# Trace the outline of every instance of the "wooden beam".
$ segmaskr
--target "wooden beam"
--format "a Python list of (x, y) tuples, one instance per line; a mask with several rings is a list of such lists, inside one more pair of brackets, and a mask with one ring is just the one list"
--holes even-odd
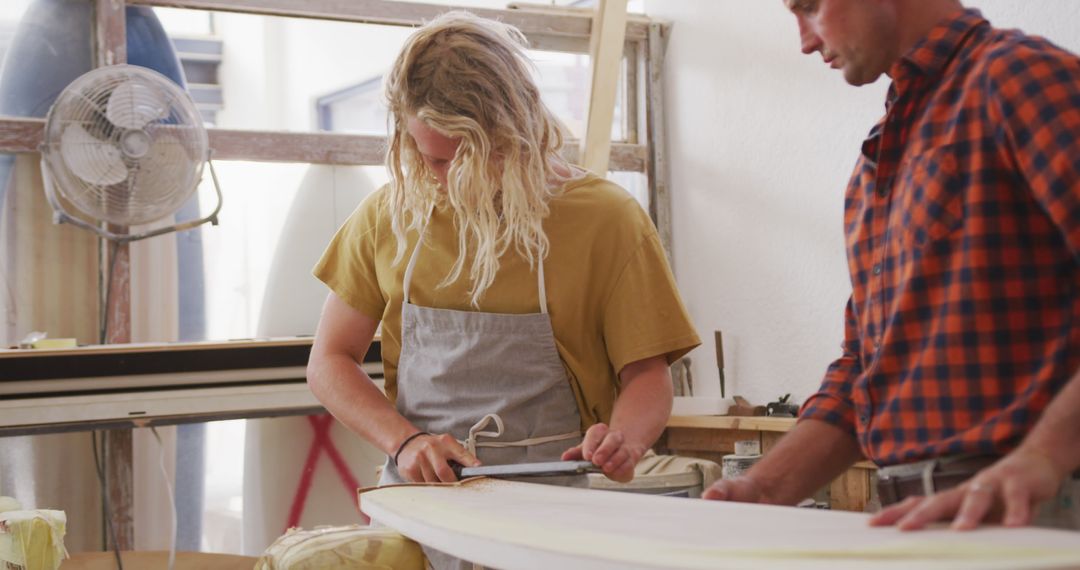
[(115, 538), (106, 529), (105, 544), (107, 549), (134, 550), (134, 526), (133, 521), (134, 499), (134, 483), (132, 474), (133, 458), (133, 431), (129, 428), (104, 430), (104, 456), (107, 487), (106, 493), (109, 511), (106, 515), (110, 519)]
[(673, 251), (671, 200), (669, 188), (666, 136), (666, 123), (664, 113), (664, 103), (663, 62), (665, 56), (667, 36), (671, 24), (652, 23), (650, 27), (649, 39), (647, 43), (646, 64), (645, 93), (646, 136), (645, 145), (650, 149), (647, 176), (649, 183), (649, 206), (650, 214), (656, 225), (661, 242), (666, 252), (673, 272), (676, 272)]
[[(208, 129), (209, 141), (215, 160), (245, 160), (261, 162), (288, 162), (347, 165), (380, 165), (384, 163), (386, 138), (381, 136), (328, 133), (309, 133)], [(43, 139), (45, 120), (37, 118), (0, 117), (0, 152), (7, 153), (36, 152)], [(644, 145), (616, 143), (611, 146), (610, 155), (611, 169), (621, 171), (645, 172), (649, 153)], [(579, 162), (580, 154), (578, 141), (570, 140), (564, 148), (564, 155), (572, 162)]]
[(309, 133), (208, 129), (209, 143), (213, 151), (212, 158), (219, 160), (248, 160), (266, 162), (294, 162), (324, 164), (379, 165), (385, 161), (386, 136), (353, 135), (330, 133)]
[(611, 130), (618, 93), (618, 82), (624, 50), (627, 0), (599, 0), (591, 37), (590, 47), (592, 76), (589, 91), (585, 135), (582, 142), (582, 167), (602, 175), (608, 171), (611, 140)]
[(94, 25), (95, 67), (127, 63), (125, 4), (124, 0), (96, 0)]
[[(106, 537), (105, 546), (121, 550), (134, 550), (133, 499), (134, 480), (132, 460), (133, 454), (132, 432), (129, 428), (105, 431), (105, 452), (108, 505), (110, 509), (106, 514), (115, 533)], [(131, 343), (130, 256), (128, 244), (111, 244), (102, 239), (99, 243), (99, 266), (100, 302), (104, 309), (102, 313), (104, 337), (98, 340), (104, 343)], [(125, 0), (95, 0), (94, 5), (94, 32), (95, 68), (127, 63)], [(109, 225), (108, 230), (117, 233), (126, 233), (127, 228)]]
[(0, 116), (0, 153), (10, 153), (37, 152), (39, 145), (43, 142), (45, 119), (5, 116)]
[[(128, 4), (291, 17), (309, 18), (395, 26), (418, 26), (449, 10), (462, 9), (480, 16), (501, 21), (515, 26), (528, 36), (566, 36), (589, 37), (592, 19), (589, 13), (555, 12), (533, 8), (512, 10), (483, 8), (390, 0), (306, 0), (302, 2), (295, 0), (128, 0)], [(640, 40), (647, 36), (647, 23), (635, 19), (625, 32), (629, 39)]]

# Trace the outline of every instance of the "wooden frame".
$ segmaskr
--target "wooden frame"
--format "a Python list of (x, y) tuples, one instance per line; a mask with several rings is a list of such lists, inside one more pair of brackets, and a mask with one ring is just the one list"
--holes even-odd
[(599, 0), (590, 42), (591, 74), (586, 121), (586, 129), (582, 145), (582, 166), (594, 172), (603, 173), (608, 172), (610, 153), (612, 124), (618, 95), (617, 88), (625, 40), (627, 0)]
[[(662, 102), (662, 45), (663, 26), (641, 16), (627, 16), (625, 27), (625, 49), (628, 73), (627, 143), (613, 143), (610, 154), (610, 166), (612, 170), (644, 172), (649, 180), (650, 213), (670, 254), (670, 230), (669, 201), (664, 170), (662, 110), (654, 107)], [(124, 43), (124, 8), (126, 4), (344, 21), (399, 26), (416, 26), (448, 10), (461, 7), (388, 0), (178, 0), (97, 0), (95, 12), (95, 44), (98, 48), (98, 65), (126, 62)], [(321, 133), (283, 133), (239, 130), (209, 129), (215, 159), (370, 165), (382, 164), (384, 138)], [(467, 8), (471, 12), (515, 25), (526, 34), (536, 48), (585, 53), (588, 49), (594, 11), (590, 10), (515, 3), (510, 10)], [(34, 152), (40, 144), (43, 120), (0, 116), (0, 152)], [(568, 140), (567, 156), (575, 160), (580, 157), (577, 142)], [(644, 101), (645, 113), (641, 113), (638, 105)], [(645, 141), (639, 142), (640, 133), (645, 133)]]
[[(308, 18), (394, 26), (418, 26), (446, 11), (464, 9), (479, 16), (504, 22), (515, 26), (532, 40), (545, 36), (587, 39), (591, 34), (592, 10), (559, 9), (552, 10), (542, 5), (517, 4), (515, 9), (493, 9), (389, 0), (127, 0), (127, 4), (242, 13), (261, 15)], [(626, 35), (629, 40), (644, 40), (647, 36), (647, 19), (639, 17), (628, 21)]]
[[(207, 129), (214, 160), (246, 160), (260, 162), (287, 162), (338, 165), (383, 165), (387, 137), (365, 135), (353, 135), (334, 133), (308, 133), (220, 129)], [(36, 152), (42, 141), (45, 123), (43, 119), (0, 116), (0, 153)], [(612, 169), (624, 171), (646, 172), (649, 151), (646, 145), (624, 143), (612, 143), (610, 153)], [(569, 160), (576, 161), (579, 155), (578, 143), (571, 139), (563, 150)]]

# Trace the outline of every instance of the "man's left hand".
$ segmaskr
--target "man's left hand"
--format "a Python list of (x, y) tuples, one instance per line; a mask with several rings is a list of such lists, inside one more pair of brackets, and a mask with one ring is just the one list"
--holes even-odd
[(645, 447), (628, 441), (621, 430), (611, 428), (603, 423), (596, 423), (588, 429), (581, 444), (569, 449), (562, 454), (561, 460), (588, 460), (599, 466), (607, 477), (617, 482), (628, 482), (633, 479), (635, 467), (645, 451)]
[(952, 520), (951, 528), (955, 530), (969, 530), (976, 527), (992, 513), (1002, 513), (1001, 520), (1003, 525), (1012, 527), (1029, 525), (1032, 521), (1038, 504), (1054, 496), (1067, 476), (1045, 453), (1021, 448), (1007, 455), (960, 486), (928, 497), (911, 497), (878, 513), (870, 521), (871, 526), (886, 526), (895, 525), (902, 530), (917, 530), (937, 521)]

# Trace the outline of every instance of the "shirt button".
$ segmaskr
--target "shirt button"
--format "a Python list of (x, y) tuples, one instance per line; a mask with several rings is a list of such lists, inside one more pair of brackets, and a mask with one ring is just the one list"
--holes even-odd
[(884, 198), (888, 196), (889, 192), (888, 188), (884, 186), (877, 188), (877, 193), (879, 197)]
[(874, 275), (880, 275), (882, 272), (882, 268), (881, 264), (875, 264), (872, 270)]
[(859, 415), (859, 420), (860, 424), (864, 424), (868, 423), (868, 417), (864, 415)]

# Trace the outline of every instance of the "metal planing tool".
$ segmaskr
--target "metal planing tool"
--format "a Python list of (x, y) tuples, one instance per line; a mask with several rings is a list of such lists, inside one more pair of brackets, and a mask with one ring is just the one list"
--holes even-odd
[(601, 469), (590, 461), (557, 461), (553, 462), (546, 462), (480, 466), (476, 467), (465, 467), (455, 462), (450, 462), (455, 474), (460, 479), (481, 476), (500, 478), (529, 477), (563, 476), (580, 475), (595, 472), (601, 472)]

